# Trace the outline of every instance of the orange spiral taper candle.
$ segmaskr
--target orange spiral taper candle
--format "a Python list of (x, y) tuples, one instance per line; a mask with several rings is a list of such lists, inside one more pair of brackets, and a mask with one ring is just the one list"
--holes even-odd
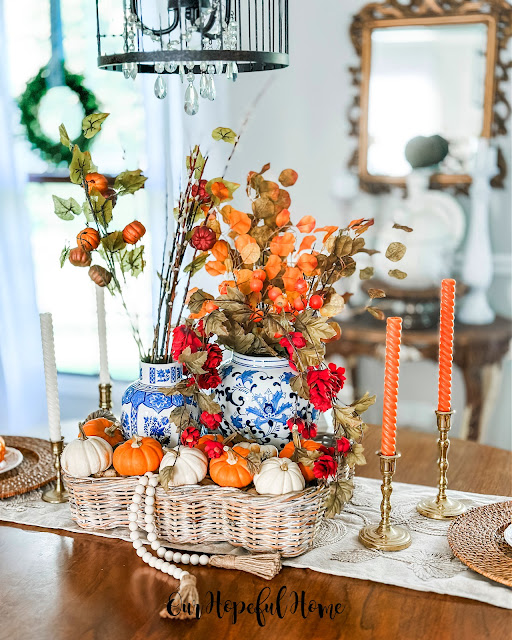
[(396, 449), (396, 435), (397, 413), (398, 389), (399, 366), (401, 335), (402, 319), (399, 317), (391, 317), (387, 318), (386, 333), (385, 369), (384, 380), (383, 412), (381, 453), (390, 456), (395, 455)]
[(451, 408), (452, 367), (453, 351), (454, 319), (455, 295), (455, 288), (456, 282), (452, 279), (443, 279), (441, 287), (440, 324), (439, 351), (439, 372), (438, 395), (438, 411), (445, 412), (449, 412)]

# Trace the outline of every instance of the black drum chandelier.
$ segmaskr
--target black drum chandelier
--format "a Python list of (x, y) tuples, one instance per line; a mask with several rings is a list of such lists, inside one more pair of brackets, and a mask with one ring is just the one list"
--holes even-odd
[[(288, 0), (96, 0), (97, 26), (98, 66), (106, 70), (121, 71), (127, 79), (136, 77), (138, 73), (157, 73), (154, 89), (157, 98), (164, 99), (167, 93), (166, 74), (178, 74), (186, 86), (184, 108), (187, 114), (194, 115), (199, 111), (199, 97), (214, 101), (216, 96), (215, 77), (224, 74), (228, 80), (236, 81), (238, 73), (278, 69), (288, 66)], [(196, 88), (195, 78), (198, 74), (200, 78)]]

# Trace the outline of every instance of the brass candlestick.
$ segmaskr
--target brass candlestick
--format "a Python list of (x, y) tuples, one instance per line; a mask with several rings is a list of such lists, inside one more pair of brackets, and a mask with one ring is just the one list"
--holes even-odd
[(99, 406), (101, 409), (112, 410), (112, 385), (109, 383), (99, 383)]
[(43, 492), (42, 499), (43, 500), (50, 503), (63, 503), (68, 501), (68, 494), (65, 488), (62, 477), (62, 470), (60, 460), (63, 448), (63, 437), (59, 441), (51, 442), (53, 457), (53, 462), (57, 472), (56, 486), (52, 489), (48, 489)]
[(446, 496), (446, 489), (448, 485), (447, 475), (447, 471), (449, 467), (448, 458), (448, 453), (450, 445), (448, 434), (451, 427), (451, 417), (454, 411), (443, 412), (441, 411), (436, 411), (439, 434), (438, 444), (439, 454), (438, 462), (439, 470), (438, 495), (433, 498), (426, 498), (420, 501), (417, 506), (417, 511), (423, 516), (439, 520), (452, 519), (457, 517), (466, 511), (466, 506), (459, 501)]
[(391, 509), (390, 498), (392, 491), (392, 480), (396, 466), (396, 461), (400, 456), (399, 452), (392, 456), (385, 455), (380, 452), (376, 452), (380, 457), (380, 466), (383, 479), (381, 487), (383, 498), (381, 504), (381, 522), (377, 525), (368, 525), (359, 531), (359, 539), (362, 544), (368, 548), (389, 551), (397, 551), (402, 550), (410, 546), (411, 542), (411, 537), (409, 531), (403, 527), (390, 524), (390, 515)]

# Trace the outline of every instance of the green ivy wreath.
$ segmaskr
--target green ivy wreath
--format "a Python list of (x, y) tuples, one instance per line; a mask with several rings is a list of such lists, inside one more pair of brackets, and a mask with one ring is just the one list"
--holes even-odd
[[(43, 159), (53, 164), (58, 165), (65, 162), (69, 164), (72, 158), (72, 154), (70, 150), (62, 145), (59, 140), (55, 141), (49, 138), (43, 133), (38, 119), (39, 105), (48, 90), (47, 81), (48, 71), (46, 65), (39, 70), (35, 77), (28, 82), (25, 90), (18, 100), (18, 105), (21, 111), (21, 123), (26, 132), (26, 136), (33, 148), (39, 151)], [(84, 117), (98, 111), (99, 107), (94, 93), (83, 85), (83, 76), (70, 73), (63, 65), (63, 72), (64, 82), (67, 87), (77, 94), (84, 111)], [(92, 140), (86, 139), (83, 133), (71, 144), (77, 144), (83, 152), (88, 148)]]

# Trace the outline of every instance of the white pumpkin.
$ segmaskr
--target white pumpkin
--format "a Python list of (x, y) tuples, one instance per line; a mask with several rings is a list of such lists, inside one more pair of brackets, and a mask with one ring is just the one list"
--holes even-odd
[(201, 450), (194, 448), (176, 447), (165, 454), (160, 464), (159, 471), (161, 472), (167, 467), (173, 467), (174, 471), (171, 476), (167, 476), (168, 486), (180, 486), (194, 484), (198, 484), (206, 476), (208, 464), (208, 460), (205, 454)]
[(255, 475), (253, 480), (256, 491), (260, 494), (280, 495), (304, 489), (305, 485), (305, 480), (297, 463), (292, 461), (287, 458), (273, 458), (263, 461), (259, 473)]
[(263, 445), (256, 443), (245, 442), (241, 442), (236, 444), (237, 447), (241, 447), (245, 449), (248, 449), (252, 452), (259, 453), (264, 460), (269, 458), (278, 456), (278, 451), (276, 447), (272, 445)]
[(97, 436), (86, 436), (81, 428), (81, 433), (80, 437), (72, 441), (65, 447), (61, 456), (61, 465), (64, 471), (72, 476), (84, 478), (104, 471), (112, 465), (113, 455), (113, 447), (105, 440)]

